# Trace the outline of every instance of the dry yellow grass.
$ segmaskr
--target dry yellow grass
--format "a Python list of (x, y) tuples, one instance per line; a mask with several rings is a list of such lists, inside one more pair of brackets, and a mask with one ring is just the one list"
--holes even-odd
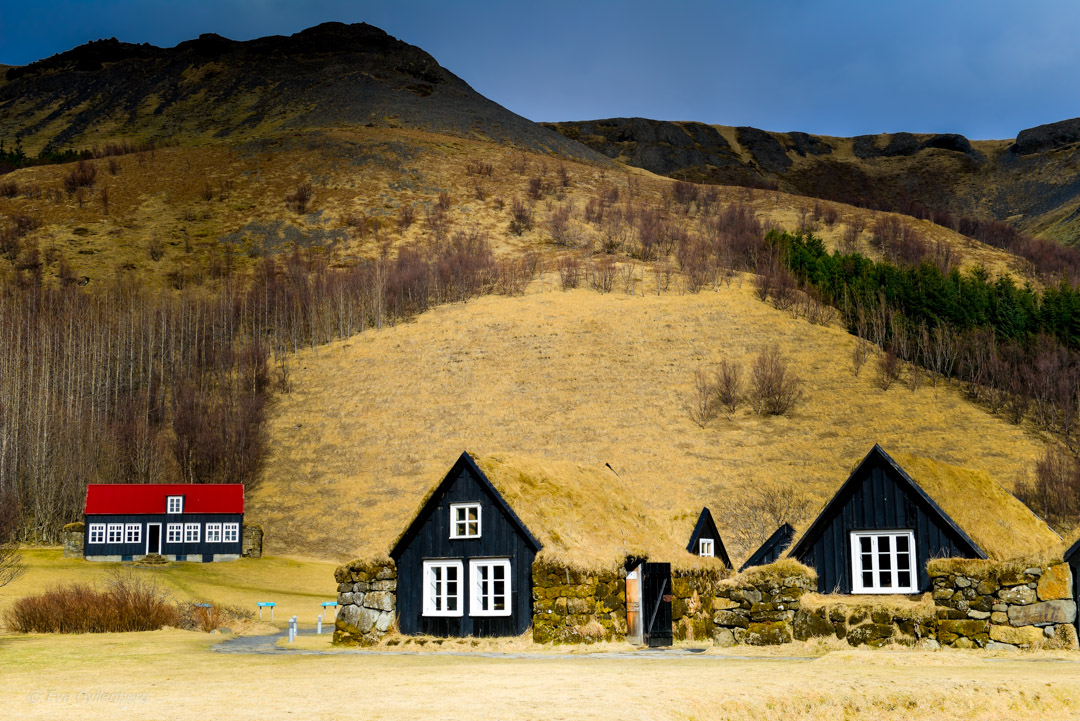
[[(242, 607), (258, 614), (255, 602), (276, 601), (274, 623), (281, 626), (292, 615), (297, 615), (300, 623), (314, 626), (317, 614), (322, 613), (321, 602), (336, 599), (336, 585), (333, 580), (334, 565), (326, 562), (288, 558), (241, 559), (237, 561), (207, 564), (191, 563), (173, 563), (163, 567), (145, 568), (130, 564), (89, 562), (81, 559), (62, 558), (60, 548), (36, 548), (22, 550), (27, 572), (14, 582), (0, 588), (0, 618), (13, 601), (21, 597), (42, 592), (53, 585), (76, 583), (99, 583), (107, 581), (110, 575), (122, 571), (155, 581), (174, 598)], [(264, 621), (269, 621), (269, 611), (264, 614)]]
[(211, 653), (212, 636), (175, 631), (134, 634), (106, 634), (78, 637), (0, 637), (0, 701), (8, 715), (21, 719), (56, 719), (77, 714), (81, 719), (204, 719), (227, 717), (241, 720), (274, 718), (355, 719), (358, 713), (384, 719), (589, 719), (613, 717), (632, 719), (754, 719), (797, 721), (849, 719), (1003, 721), (1080, 717), (1080, 681), (1074, 656), (1035, 653), (1006, 655), (992, 662), (969, 653), (841, 650), (810, 660), (794, 660), (780, 656), (742, 657), (720, 653), (677, 657), (657, 652), (646, 658), (610, 658), (561, 654), (515, 658), (424, 653), (419, 655), (355, 654), (254, 656)]
[[(299, 354), (292, 392), (277, 399), (270, 422), (270, 453), (264, 485), (250, 498), (249, 519), (264, 524), (272, 553), (295, 551), (332, 558), (382, 553), (409, 521), (419, 501), (464, 448), (484, 454), (505, 453), (600, 467), (609, 461), (630, 493), (655, 512), (671, 517), (686, 513), (688, 530), (703, 504), (718, 510), (734, 494), (765, 484), (791, 484), (823, 503), (876, 441), (897, 452), (910, 452), (986, 472), (1007, 488), (1024, 476), (1045, 447), (1039, 437), (967, 402), (958, 389), (946, 386), (880, 390), (868, 370), (853, 378), (850, 357), (854, 339), (838, 327), (815, 327), (758, 301), (745, 281), (696, 295), (601, 295), (588, 290), (542, 292), (538, 283), (522, 298), (488, 297), (431, 311), (414, 321)], [(731, 421), (721, 419), (701, 430), (685, 411), (697, 366), (714, 367), (722, 357), (748, 364), (763, 344), (777, 342), (806, 382), (805, 401), (789, 417), (761, 418), (743, 407)], [(734, 520), (715, 513), (722, 533)]]

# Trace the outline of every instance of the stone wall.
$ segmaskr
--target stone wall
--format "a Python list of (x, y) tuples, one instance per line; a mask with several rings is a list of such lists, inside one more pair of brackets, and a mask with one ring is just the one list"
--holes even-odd
[(792, 624), (792, 632), (795, 639), (803, 641), (815, 638), (832, 637), (845, 640), (852, 646), (864, 645), (878, 647), (892, 644), (933, 649), (938, 647), (936, 606), (928, 599), (915, 600), (893, 599), (876, 601), (854, 596), (845, 597), (815, 596), (813, 601), (803, 600), (802, 607), (795, 611)]
[(1033, 646), (1077, 648), (1077, 638), (1074, 624), (1076, 613), (1071, 570), (1066, 563), (1038, 564), (1011, 563), (997, 564), (984, 561), (963, 561), (943, 559), (929, 562), (928, 570), (933, 582), (933, 599), (938, 608), (937, 637), (940, 644), (963, 648), (1029, 648)]
[(673, 636), (676, 641), (685, 640), (710, 640), (714, 638), (716, 628), (713, 620), (714, 602), (721, 583), (727, 576), (728, 571), (719, 569), (698, 569), (690, 570), (672, 569), (672, 608)]
[(63, 557), (68, 558), (83, 558), (84, 554), (85, 527), (83, 522), (76, 522), (67, 524), (63, 527), (61, 535), (63, 547)]
[(794, 636), (793, 625), (796, 612), (800, 609), (800, 599), (806, 593), (816, 588), (817, 579), (811, 570), (790, 561), (781, 561), (774, 564), (755, 568), (719, 583), (712, 603), (713, 615), (713, 640), (717, 645), (730, 646), (735, 644), (770, 645), (791, 642)]
[(584, 571), (554, 562), (537, 559), (532, 568), (533, 590), (533, 640), (538, 643), (585, 643), (625, 639), (626, 633), (626, 617), (625, 570)]
[(334, 645), (352, 645), (369, 646), (377, 644), (390, 630), (394, 624), (396, 609), (397, 571), (393, 561), (387, 558), (368, 561), (357, 560), (342, 566), (335, 571), (335, 579), (338, 584), (338, 610), (333, 638)]
[(261, 558), (262, 554), (263, 540), (263, 527), (257, 524), (244, 524), (242, 536), (242, 557), (251, 558)]

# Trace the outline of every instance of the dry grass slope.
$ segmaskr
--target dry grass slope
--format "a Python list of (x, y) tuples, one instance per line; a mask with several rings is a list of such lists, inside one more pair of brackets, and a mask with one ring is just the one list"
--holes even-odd
[[(565, 462), (599, 468), (608, 461), (618, 473), (629, 495), (663, 518), (684, 518), (688, 535), (701, 505), (711, 506), (722, 533), (735, 522), (720, 510), (734, 495), (762, 485), (791, 484), (823, 503), (874, 443), (985, 472), (1006, 488), (1025, 475), (1045, 446), (1038, 437), (968, 403), (958, 389), (946, 386), (881, 390), (867, 371), (853, 378), (849, 361), (854, 339), (838, 327), (816, 327), (757, 301), (745, 278), (715, 292), (635, 296), (545, 290), (551, 283), (538, 282), (521, 298), (490, 297), (434, 310), (410, 322), (300, 354), (292, 391), (277, 400), (270, 423), (271, 451), (264, 484), (250, 500), (250, 518), (265, 524), (270, 552), (296, 551), (338, 559), (384, 552), (410, 520), (420, 500), (464, 448), (485, 454), (526, 455), (544, 463)], [(686, 411), (696, 367), (714, 367), (723, 357), (748, 365), (761, 346), (777, 342), (806, 382), (805, 401), (790, 416), (763, 418), (742, 407), (732, 420), (719, 420), (701, 430)], [(736, 563), (753, 549), (733, 549)]]

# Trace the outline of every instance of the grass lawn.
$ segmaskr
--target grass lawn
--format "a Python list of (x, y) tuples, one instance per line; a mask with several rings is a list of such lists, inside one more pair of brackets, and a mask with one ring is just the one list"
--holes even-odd
[[(283, 625), (294, 613), (302, 625), (314, 625), (321, 610), (320, 602), (336, 600), (336, 584), (333, 578), (335, 563), (272, 557), (217, 563), (172, 563), (162, 568), (138, 568), (129, 563), (103, 563), (63, 558), (59, 548), (35, 548), (22, 551), (27, 570), (18, 580), (0, 589), (0, 616), (16, 598), (40, 592), (53, 585), (77, 582), (101, 582), (117, 571), (127, 571), (156, 580), (178, 599), (190, 599), (243, 607), (257, 612), (256, 601), (271, 601), (277, 603), (274, 619), (276, 625)], [(267, 612), (263, 620), (270, 620)]]
[(0, 636), (0, 701), (8, 718), (53, 719), (76, 715), (85, 719), (243, 719), (291, 718), (354, 719), (359, 715), (374, 719), (575, 719), (598, 718), (653, 719), (855, 719), (1063, 719), (1080, 717), (1080, 665), (1057, 654), (1017, 654), (993, 659), (975, 653), (853, 650), (829, 652), (815, 659), (794, 660), (783, 657), (737, 658), (722, 654), (617, 658), (559, 654), (536, 658), (496, 658), (478, 655), (416, 654), (255, 655), (219, 654), (209, 650), (218, 637), (167, 629), (160, 632), (71, 636)]

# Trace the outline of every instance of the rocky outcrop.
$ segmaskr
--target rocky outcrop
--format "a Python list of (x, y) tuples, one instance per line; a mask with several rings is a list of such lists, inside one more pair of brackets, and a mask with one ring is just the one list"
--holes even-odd
[(333, 638), (334, 645), (352, 645), (369, 646), (377, 644), (389, 631), (394, 624), (396, 609), (397, 571), (394, 562), (388, 559), (366, 561), (358, 560), (337, 568), (335, 578), (338, 584), (338, 610)]
[(1080, 143), (1080, 118), (1066, 120), (1042, 125), (1021, 131), (1010, 149), (1017, 155), (1025, 155), (1057, 149), (1076, 143)]

